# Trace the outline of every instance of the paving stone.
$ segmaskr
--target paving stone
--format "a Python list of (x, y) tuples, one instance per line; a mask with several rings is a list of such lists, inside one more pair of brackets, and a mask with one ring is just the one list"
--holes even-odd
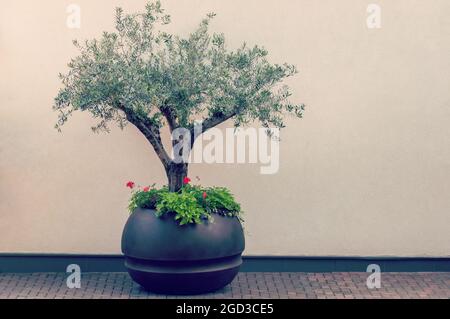
[(2, 273), (0, 277), (0, 299), (68, 299), (72, 298), (101, 299), (155, 298), (162, 299), (168, 298), (191, 299), (213, 298), (217, 299), (226, 298), (240, 299), (267, 298), (299, 299), (310, 298), (358, 299), (375, 298), (406, 298), (410, 299), (425, 298), (435, 298), (450, 299), (450, 273), (381, 273), (381, 289), (369, 289), (366, 285), (367, 273), (240, 273), (237, 277), (229, 286), (214, 293), (194, 296), (170, 296), (154, 294), (146, 291), (132, 281), (127, 273), (86, 273), (82, 275), (80, 289), (69, 289), (66, 285), (67, 273), (48, 273), (8, 274)]

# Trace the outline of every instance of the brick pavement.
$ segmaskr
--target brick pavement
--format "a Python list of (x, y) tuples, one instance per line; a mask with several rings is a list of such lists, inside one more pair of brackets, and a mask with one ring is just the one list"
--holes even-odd
[(113, 298), (245, 298), (340, 298), (344, 299), (365, 298), (450, 298), (450, 273), (381, 273), (381, 289), (368, 289), (366, 285), (367, 273), (240, 273), (232, 284), (217, 292), (198, 296), (174, 296), (158, 295), (147, 292), (134, 283), (126, 273), (86, 273), (82, 275), (81, 288), (77, 289), (69, 289), (66, 285), (67, 273), (46, 273), (14, 274), (0, 273), (0, 299), (9, 298), (37, 298), (41, 299), (80, 298), (96, 299)]

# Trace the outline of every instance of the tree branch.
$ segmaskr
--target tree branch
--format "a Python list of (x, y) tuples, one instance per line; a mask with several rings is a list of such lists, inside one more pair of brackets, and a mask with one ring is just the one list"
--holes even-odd
[(176, 128), (178, 127), (177, 118), (176, 114), (175, 114), (170, 106), (166, 104), (164, 104), (158, 108), (160, 109), (160, 110), (162, 114), (163, 114), (167, 121), (171, 132)]
[(233, 111), (227, 114), (221, 113), (220, 115), (216, 115), (209, 118), (204, 121), (203, 122), (203, 128), (202, 133), (205, 132), (211, 128), (216, 126), (226, 121), (236, 115), (236, 113), (237, 112)]
[(163, 164), (166, 169), (170, 165), (171, 161), (169, 156), (164, 148), (160, 135), (159, 128), (156, 127), (149, 122), (148, 119), (143, 119), (139, 116), (132, 110), (126, 107), (122, 104), (117, 104), (116, 107), (124, 112), (126, 117), (129, 122), (136, 126), (147, 139), (153, 147), (157, 155)]
[(201, 134), (214, 127), (222, 123), (235, 116), (236, 115), (236, 111), (234, 110), (226, 114), (224, 113), (216, 114), (207, 119), (202, 122), (201, 131), (202, 132), (199, 132), (197, 136), (195, 136), (195, 125), (190, 125), (191, 141), (191, 148), (193, 147), (196, 137), (197, 137)]

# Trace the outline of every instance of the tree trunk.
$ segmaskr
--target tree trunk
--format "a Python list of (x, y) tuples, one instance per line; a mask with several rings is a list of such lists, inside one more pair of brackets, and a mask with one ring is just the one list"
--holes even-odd
[(186, 176), (187, 178), (188, 170), (188, 164), (186, 163), (174, 164), (176, 163), (172, 163), (166, 168), (166, 172), (168, 179), (168, 183), (169, 191), (174, 192), (176, 192), (180, 190), (183, 185), (183, 181)]

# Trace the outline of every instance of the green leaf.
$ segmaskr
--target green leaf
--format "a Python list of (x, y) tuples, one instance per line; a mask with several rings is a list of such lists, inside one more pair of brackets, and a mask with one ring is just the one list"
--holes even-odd
[(164, 117), (167, 111), (174, 115), (178, 126), (191, 127), (195, 120), (219, 114), (234, 114), (236, 127), (257, 120), (264, 126), (283, 127), (282, 116), (287, 112), (301, 118), (305, 106), (291, 103), (288, 99), (291, 95), (289, 87), (279, 85), (287, 78), (297, 74), (295, 66), (287, 64), (272, 64), (267, 59), (268, 51), (259, 46), (249, 47), (245, 43), (235, 51), (227, 49), (224, 35), (210, 32), (209, 25), (215, 14), (209, 14), (201, 21), (196, 29), (185, 37), (170, 34), (165, 31), (163, 26), (171, 21), (158, 1), (149, 1), (143, 12), (130, 14), (125, 13), (121, 8), (116, 8), (115, 32), (105, 32), (98, 38), (81, 43), (73, 41), (80, 54), (70, 61), (68, 73), (59, 75), (63, 85), (55, 99), (54, 108), (59, 114), (57, 128), (64, 124), (72, 112), (77, 110), (89, 112), (100, 121), (93, 127), (94, 131), (108, 131), (109, 122), (114, 122), (122, 128), (129, 120), (123, 109), (140, 120), (158, 129), (165, 125)]

